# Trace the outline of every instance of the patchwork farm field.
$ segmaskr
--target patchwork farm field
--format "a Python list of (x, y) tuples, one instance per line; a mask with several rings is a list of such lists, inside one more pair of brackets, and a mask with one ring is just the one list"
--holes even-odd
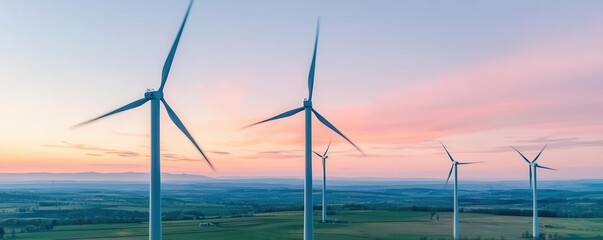
[[(0, 186), (0, 228), (4, 229), (6, 239), (64, 239), (148, 239), (148, 182), (83, 182), (79, 181), (35, 182), (16, 182), (4, 181)], [(210, 180), (183, 182), (165, 182), (162, 191), (163, 229), (164, 239), (301, 239), (303, 227), (303, 185), (299, 179), (253, 179), (249, 180)], [(317, 189), (314, 193), (316, 239), (450, 239), (452, 231), (452, 193), (450, 187), (442, 188), (442, 181), (377, 181), (369, 183), (345, 180), (333, 180), (328, 192), (328, 216), (337, 223), (320, 223), (321, 192)], [(512, 182), (465, 182), (459, 194), (461, 236), (471, 239), (520, 239), (531, 232), (531, 196), (524, 181)], [(550, 239), (603, 239), (603, 180), (573, 181), (542, 182), (539, 201), (540, 229)], [(199, 223), (214, 225), (200, 228)]]
[[(315, 221), (316, 239), (332, 240), (375, 239), (450, 239), (452, 217), (451, 213), (441, 213), (438, 220), (430, 219), (430, 212), (387, 211), (349, 211), (339, 213), (331, 218), (336, 219), (339, 223), (319, 223), (319, 211), (315, 211)], [(229, 239), (302, 239), (303, 220), (302, 211), (289, 211), (285, 212), (263, 213), (248, 217), (220, 218), (200, 220), (166, 221), (163, 226), (165, 239), (210, 239), (214, 240)], [(148, 239), (148, 223), (123, 224), (65, 225), (56, 227), (53, 231), (21, 234), (16, 239), (64, 239)], [(462, 236), (471, 239), (515, 239), (521, 239), (522, 233), (530, 230), (531, 222), (531, 217), (499, 216), (484, 214), (462, 213), (460, 225)], [(553, 239), (603, 239), (603, 218), (543, 218), (541, 220), (541, 231)], [(210, 227), (198, 227), (201, 222), (216, 224)]]

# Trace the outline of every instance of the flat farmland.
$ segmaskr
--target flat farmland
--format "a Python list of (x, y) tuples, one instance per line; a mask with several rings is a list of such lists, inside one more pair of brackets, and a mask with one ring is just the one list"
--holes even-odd
[[(419, 239), (423, 238), (432, 239), (449, 239), (452, 231), (452, 213), (441, 213), (439, 220), (430, 220), (430, 213), (426, 212), (392, 211), (350, 211), (338, 213), (330, 219), (336, 219), (338, 223), (320, 223), (320, 212), (315, 211), (315, 225), (316, 239), (335, 240), (342, 239)], [(302, 239), (303, 216), (301, 211), (288, 211), (286, 212), (263, 213), (247, 217), (225, 218), (218, 218), (201, 220), (167, 221), (163, 223), (164, 239), (171, 239)], [(148, 239), (148, 223), (134, 223), (132, 224), (105, 224), (58, 226), (52, 231), (48, 232), (27, 233), (17, 234), (17, 239), (134, 239)], [(485, 214), (462, 213), (460, 223), (461, 235), (474, 239), (478, 237), (482, 239), (520, 239), (523, 232), (531, 230), (531, 217), (501, 216)], [(542, 233), (552, 236), (556, 235), (563, 239), (603, 239), (603, 218), (540, 218)], [(216, 224), (211, 227), (198, 227), (201, 222)]]

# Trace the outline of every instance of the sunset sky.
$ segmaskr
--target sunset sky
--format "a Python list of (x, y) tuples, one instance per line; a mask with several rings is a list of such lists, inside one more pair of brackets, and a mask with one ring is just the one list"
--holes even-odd
[[(303, 174), (303, 114), (242, 130), (246, 125), (300, 106), (307, 95), (307, 78), (311, 57), (317, 16), (322, 17), (313, 101), (315, 108), (367, 153), (364, 157), (342, 139), (314, 120), (314, 150), (323, 151), (332, 136), (333, 144), (328, 164), (328, 175), (335, 177), (422, 178), (446, 178), (450, 164), (438, 141), (443, 141), (458, 161), (484, 161), (484, 164), (459, 167), (460, 178), (485, 180), (527, 179), (527, 165), (509, 146), (515, 146), (532, 158), (548, 143), (539, 163), (560, 171), (539, 171), (539, 177), (546, 179), (600, 178), (603, 165), (603, 1), (271, 1), (195, 1), (181, 40), (165, 90), (166, 98), (218, 170), (213, 173), (183, 134), (171, 122), (163, 108), (161, 117), (162, 171), (222, 177), (283, 176), (300, 178)], [(72, 131), (70, 126), (100, 115), (142, 97), (147, 88), (158, 88), (163, 64), (187, 7), (188, 1), (86, 1), (0, 0), (0, 104), (0, 172), (149, 172), (150, 104)], [(314, 162), (315, 177), (320, 177), (320, 163), (317, 157)]]

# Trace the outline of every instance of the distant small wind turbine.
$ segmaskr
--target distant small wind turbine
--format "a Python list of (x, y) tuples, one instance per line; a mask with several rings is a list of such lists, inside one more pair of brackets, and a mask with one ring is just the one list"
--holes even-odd
[(453, 159), (451, 155), (447, 149), (442, 142), (440, 142), (443, 148), (444, 148), (452, 163), (446, 182), (446, 185), (448, 182), (454, 169), (454, 180), (453, 199), (454, 203), (453, 210), (454, 210), (453, 217), (453, 239), (458, 240), (460, 237), (459, 229), (459, 225), (458, 214), (459, 216), (458, 207), (458, 165), (464, 165), (480, 163), (482, 162), (459, 162)]
[(323, 180), (322, 193), (322, 223), (326, 222), (326, 172), (326, 160), (329, 156), (327, 154), (331, 144), (331, 139), (325, 151), (322, 155), (315, 151), (313, 152), (322, 159)]
[(542, 166), (536, 163), (543, 151), (546, 147), (546, 144), (533, 160), (529, 161), (521, 152), (514, 147), (512, 147), (529, 165), (529, 173), (530, 187), (532, 191), (533, 197), (533, 238), (536, 239), (539, 237), (538, 217), (537, 198), (537, 169), (540, 168), (552, 170), (557, 170), (549, 167)]
[(163, 67), (160, 89), (156, 91), (149, 90), (145, 93), (144, 98), (137, 100), (122, 107), (93, 119), (84, 122), (71, 127), (74, 128), (79, 127), (109, 116), (118, 113), (139, 107), (149, 101), (151, 101), (151, 174), (149, 225), (149, 239), (154, 240), (160, 240), (162, 236), (161, 221), (161, 194), (160, 190), (161, 186), (160, 153), (160, 102), (163, 103), (170, 118), (173, 122), (187, 137), (201, 154), (210, 167), (214, 170), (213, 166), (179, 118), (164, 98), (163, 91), (181, 35), (189, 14), (193, 1), (190, 1), (189, 5), (177, 35)]
[(304, 99), (303, 106), (280, 114), (268, 119), (246, 126), (246, 128), (259, 124), (274, 120), (292, 116), (302, 111), (305, 111), (305, 166), (304, 201), (304, 240), (314, 240), (313, 219), (312, 186), (312, 126), (311, 128), (312, 112), (316, 116), (319, 121), (342, 137), (351, 144), (359, 151), (362, 152), (360, 149), (331, 123), (314, 109), (312, 105), (312, 99), (317, 48), (319, 33), (320, 19), (317, 23), (314, 51), (311, 63), (308, 79), (308, 85), (309, 95), (308, 99)]

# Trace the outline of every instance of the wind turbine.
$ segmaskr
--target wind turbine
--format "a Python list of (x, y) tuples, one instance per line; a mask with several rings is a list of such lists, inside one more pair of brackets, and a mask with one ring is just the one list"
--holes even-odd
[(314, 151), (314, 153), (322, 159), (323, 180), (322, 189), (322, 222), (325, 223), (326, 221), (326, 171), (326, 162), (325, 162), (328, 157), (328, 155), (327, 154), (331, 144), (331, 139), (324, 153), (322, 154), (317, 153), (319, 152)]
[(309, 97), (303, 101), (303, 106), (280, 114), (262, 121), (247, 126), (245, 128), (270, 121), (292, 116), (302, 111), (305, 111), (305, 168), (304, 191), (304, 240), (314, 240), (313, 219), (312, 186), (312, 129), (311, 122), (313, 113), (319, 121), (342, 137), (351, 144), (359, 151), (362, 152), (359, 148), (323, 116), (313, 108), (312, 101), (314, 80), (316, 57), (320, 23), (320, 19), (318, 19), (316, 31), (314, 50), (308, 77), (308, 83)]
[(519, 151), (514, 147), (512, 147), (528, 164), (529, 169), (530, 187), (532, 191), (533, 199), (533, 238), (536, 239), (539, 237), (538, 217), (537, 198), (537, 169), (540, 168), (552, 170), (557, 170), (555, 169), (539, 165), (536, 162), (546, 147), (546, 143), (545, 145), (532, 161), (530, 161)]
[(161, 221), (161, 194), (160, 190), (161, 186), (160, 172), (160, 101), (164, 105), (169, 116), (172, 121), (187, 137), (201, 154), (210, 167), (214, 170), (213, 166), (179, 118), (166, 101), (164, 97), (163, 92), (177, 47), (191, 8), (194, 1), (190, 1), (182, 23), (163, 67), (160, 88), (156, 91), (148, 90), (141, 99), (137, 100), (117, 109), (100, 116), (73, 126), (73, 128), (88, 124), (111, 115), (139, 107), (149, 101), (151, 101), (151, 179), (150, 189), (149, 239), (154, 240), (160, 240), (162, 236)]
[(446, 148), (442, 142), (440, 142), (442, 146), (445, 150), (452, 163), (446, 182), (446, 185), (450, 178), (453, 171), (454, 171), (454, 177), (453, 200), (454, 203), (453, 208), (454, 211), (453, 216), (453, 239), (460, 239), (459, 230), (459, 225), (458, 214), (459, 216), (458, 207), (458, 165), (466, 165), (470, 164), (481, 163), (482, 162), (459, 162), (453, 159), (447, 148)]

